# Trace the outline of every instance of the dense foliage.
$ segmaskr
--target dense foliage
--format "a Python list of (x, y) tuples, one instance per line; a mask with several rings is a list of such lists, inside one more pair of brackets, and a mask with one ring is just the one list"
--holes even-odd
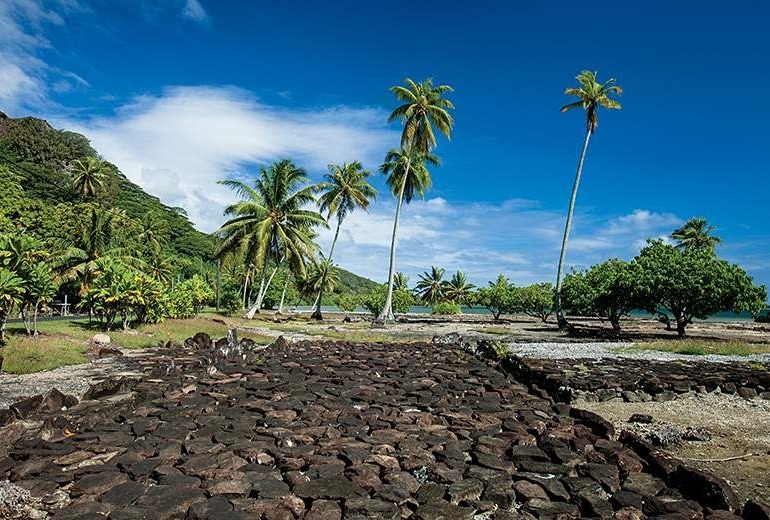
[(684, 337), (686, 328), (694, 318), (705, 319), (716, 312), (727, 311), (738, 313), (746, 311), (755, 315), (766, 307), (767, 296), (766, 287), (754, 285), (751, 277), (737, 265), (718, 259), (711, 248), (678, 248), (660, 241), (654, 241), (642, 250), (635, 260), (639, 270), (636, 277), (641, 308), (651, 313), (657, 313), (662, 307), (674, 317), (678, 334)]
[(720, 311), (749, 312), (755, 315), (765, 308), (767, 295), (765, 286), (755, 286), (750, 276), (738, 266), (719, 259), (711, 246), (681, 247), (652, 240), (631, 263), (614, 259), (592, 267), (586, 271), (573, 273), (566, 277), (563, 290), (564, 308), (572, 314), (600, 316), (609, 320), (615, 331), (620, 331), (620, 318), (636, 308), (655, 314), (670, 327), (670, 316), (672, 317), (679, 335), (684, 336), (688, 325), (695, 319), (704, 319)]
[(637, 279), (639, 269), (635, 262), (626, 262), (616, 259), (612, 259), (606, 262), (594, 266), (585, 271), (571, 273), (565, 278), (562, 295), (564, 310), (570, 315), (598, 316), (608, 319), (615, 331), (620, 331), (620, 318), (627, 315), (630, 311), (640, 307)]
[[(387, 285), (383, 285), (365, 295), (361, 296), (359, 302), (361, 306), (375, 316), (378, 316), (382, 311), (385, 305), (388, 290)], [(413, 295), (410, 291), (402, 290), (394, 290), (392, 294), (392, 302), (393, 310), (398, 313), (407, 313), (411, 307), (415, 303), (415, 299)]]
[(474, 305), (486, 308), (492, 312), (495, 319), (500, 319), (501, 314), (523, 314), (538, 318), (545, 323), (551, 314), (554, 295), (553, 286), (549, 283), (543, 283), (522, 287), (518, 287), (510, 283), (506, 277), (500, 274), (495, 281), (490, 281), (487, 287), (479, 288), (469, 299)]

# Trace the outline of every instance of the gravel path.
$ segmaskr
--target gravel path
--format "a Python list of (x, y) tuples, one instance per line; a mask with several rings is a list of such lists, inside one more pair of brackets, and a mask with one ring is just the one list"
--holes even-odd
[(744, 356), (710, 355), (699, 356), (647, 350), (631, 349), (636, 344), (628, 342), (594, 342), (592, 343), (510, 343), (510, 352), (521, 357), (561, 359), (581, 358), (598, 359), (606, 358), (617, 359), (638, 359), (654, 361), (670, 361), (681, 360), (715, 362), (721, 363), (738, 361), (743, 362), (755, 361), (769, 363), (770, 359), (770, 354), (764, 354)]

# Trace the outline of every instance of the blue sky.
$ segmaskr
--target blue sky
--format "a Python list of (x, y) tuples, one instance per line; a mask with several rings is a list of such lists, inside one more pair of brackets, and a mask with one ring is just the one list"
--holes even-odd
[[(501, 271), (519, 283), (554, 279), (560, 237), (584, 126), (582, 113), (560, 114), (564, 90), (582, 68), (597, 70), (601, 78), (614, 76), (625, 89), (621, 112), (603, 113), (588, 154), (568, 263), (580, 267), (614, 256), (632, 258), (646, 238), (663, 236), (690, 216), (706, 216), (726, 241), (719, 254), (742, 265), (761, 283), (770, 283), (770, 235), (765, 208), (770, 186), (770, 105), (765, 100), (770, 77), (770, 4), (760, 1), (593, 2), (589, 7), (571, 2), (401, 2), (299, 2), (212, 0), (3, 0), (0, 4), (0, 109), (14, 116), (33, 114), (89, 135), (97, 149), (136, 182), (171, 205), (182, 205), (200, 228), (210, 232), (222, 222), (221, 209), (233, 196), (214, 182), (225, 176), (248, 177), (257, 164), (289, 156), (319, 179), (327, 163), (359, 159), (374, 171), (387, 149), (397, 144), (399, 128), (384, 123), (394, 101), (386, 88), (408, 76), (418, 79), (428, 76), (454, 87), (456, 129), (451, 142), (442, 141), (437, 150), (445, 164), (434, 171), (434, 187), (425, 202), (414, 203), (405, 211), (397, 267), (413, 277), (433, 264), (467, 271), (474, 282), (483, 284)], [(340, 265), (378, 280), (385, 279), (392, 199), (384, 191), (369, 213), (352, 216), (335, 256)]]

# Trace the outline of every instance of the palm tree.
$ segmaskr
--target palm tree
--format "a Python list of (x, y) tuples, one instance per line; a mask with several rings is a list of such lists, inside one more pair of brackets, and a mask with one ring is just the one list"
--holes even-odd
[[(331, 262), (342, 222), (348, 214), (359, 208), (365, 210), (369, 207), (370, 200), (376, 197), (377, 191), (366, 180), (372, 174), (363, 168), (360, 162), (356, 161), (350, 163), (345, 163), (341, 166), (334, 164), (329, 165), (329, 172), (324, 176), (325, 182), (319, 183), (315, 189), (323, 192), (319, 199), (320, 212), (327, 213), (327, 220), (331, 219), (332, 215), (336, 215), (337, 223), (334, 237), (327, 258)], [(322, 319), (321, 307), (323, 290), (319, 289), (312, 316), (315, 319)]]
[(584, 108), (586, 115), (586, 133), (578, 165), (570, 200), (561, 249), (557, 273), (556, 291), (554, 301), (555, 311), (560, 329), (567, 324), (561, 308), (561, 291), (563, 282), (562, 277), (564, 263), (576, 199), (586, 153), (591, 135), (595, 132), (598, 125), (598, 107), (617, 110), (621, 109), (621, 104), (609, 96), (614, 95), (621, 95), (623, 91), (614, 78), (602, 83), (597, 80), (596, 72), (582, 71), (576, 78), (579, 84), (578, 88), (566, 88), (565, 95), (574, 96), (579, 100), (561, 107), (561, 112), (566, 112), (575, 108)]
[[(394, 86), (389, 89), (401, 104), (389, 115), (388, 123), (400, 120), (403, 124), (400, 153), (405, 160), (400, 178), (401, 183), (397, 184), (388, 179), (390, 187), (397, 199), (397, 204), (391, 242), (387, 292), (385, 304), (378, 318), (379, 321), (393, 320), (392, 301), (395, 261), (396, 236), (402, 201), (412, 179), (411, 170), (430, 156), (437, 143), (434, 128), (450, 140), (454, 121), (449, 112), (455, 105), (443, 96), (453, 91), (449, 85), (434, 85), (430, 77), (419, 84), (408, 78), (405, 81), (406, 86)], [(390, 161), (386, 155), (386, 164)], [(429, 184), (422, 184), (425, 189)]]
[[(299, 289), (302, 294), (308, 296), (325, 292), (333, 291), (339, 284), (339, 271), (334, 266), (332, 262), (321, 254), (318, 259), (314, 259), (307, 270), (307, 275), (299, 280)], [(320, 309), (320, 301), (318, 306)]]
[(409, 277), (402, 272), (397, 272), (394, 276), (394, 291), (408, 291), (408, 285)]
[(78, 159), (73, 161), (72, 168), (73, 182), (77, 190), (84, 199), (93, 199), (104, 187), (104, 183), (106, 179), (105, 166), (103, 161), (96, 157), (90, 156), (83, 159)]
[(448, 282), (446, 285), (445, 293), (445, 297), (450, 300), (459, 304), (465, 304), (475, 285), (468, 283), (466, 274), (458, 270)]
[(710, 234), (715, 230), (714, 226), (708, 224), (707, 220), (702, 218), (692, 218), (686, 222), (683, 226), (677, 229), (671, 234), (671, 238), (677, 242), (676, 248), (687, 250), (709, 250), (713, 252), (718, 244), (724, 242), (721, 238)]
[[(287, 159), (272, 164), (269, 168), (263, 167), (253, 186), (234, 180), (224, 180), (219, 182), (235, 191), (243, 198), (226, 209), (225, 214), (232, 216), (219, 230), (224, 239), (218, 254), (243, 249), (245, 263), (254, 265), (261, 270), (260, 288), (255, 304), (246, 316), (252, 318), (261, 308), (263, 298), (277, 267), (266, 281), (266, 269), (271, 260), (278, 264), (292, 258), (313, 256), (317, 249), (311, 228), (318, 225), (325, 226), (326, 222), (320, 213), (304, 208), (316, 202), (306, 172)], [(305, 274), (304, 263), (297, 263), (300, 276)]]
[(445, 273), (445, 269), (436, 266), (432, 266), (430, 271), (427, 271), (420, 275), (420, 279), (416, 285), (415, 290), (419, 297), (427, 304), (432, 305), (443, 300), (446, 294), (447, 287), (447, 283), (443, 278)]
[(61, 278), (65, 281), (78, 280), (80, 284), (79, 296), (83, 297), (87, 292), (95, 278), (101, 273), (101, 265), (98, 260), (106, 256), (112, 256), (124, 258), (131, 256), (122, 249), (117, 247), (113, 244), (114, 218), (116, 214), (93, 207), (87, 220), (81, 228), (80, 236), (76, 238), (75, 243), (65, 248), (59, 257), (56, 266), (62, 270)]

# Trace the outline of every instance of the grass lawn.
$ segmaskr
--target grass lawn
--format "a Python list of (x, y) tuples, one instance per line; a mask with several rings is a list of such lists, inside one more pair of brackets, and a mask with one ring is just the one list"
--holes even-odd
[(770, 344), (764, 343), (758, 344), (735, 341), (719, 342), (721, 341), (691, 340), (686, 339), (682, 340), (661, 341), (642, 343), (636, 343), (632, 349), (651, 350), (681, 354), (692, 355), (706, 355), (710, 354), (719, 355), (728, 355), (743, 356), (755, 354), (766, 354), (770, 353)]
[[(9, 334), (6, 346), (0, 350), (4, 358), (3, 371), (10, 373), (21, 374), (53, 369), (62, 366), (88, 362), (85, 353), (89, 339), (99, 331), (95, 323), (89, 325), (88, 320), (58, 320), (38, 323), (39, 336), (35, 338), (27, 337), (22, 324), (9, 324), (8, 329)], [(196, 318), (180, 320), (168, 320), (160, 324), (140, 325), (137, 329), (125, 332), (121, 330), (113, 331), (108, 333), (114, 343), (123, 348), (134, 349), (153, 347), (171, 340), (182, 341), (198, 332), (206, 332), (215, 339), (227, 335), (227, 327), (220, 323), (215, 322), (213, 316), (201, 316)], [(268, 344), (274, 339), (270, 336), (241, 331), (239, 337), (250, 338), (259, 343)]]

